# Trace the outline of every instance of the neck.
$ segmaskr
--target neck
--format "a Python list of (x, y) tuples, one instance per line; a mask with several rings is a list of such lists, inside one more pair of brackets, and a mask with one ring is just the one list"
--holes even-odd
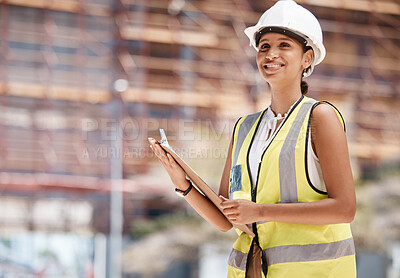
[(271, 87), (271, 103), (270, 107), (275, 114), (275, 115), (279, 114), (284, 115), (289, 109), (302, 95), (300, 87), (300, 85), (296, 86), (281, 86), (283, 87), (272, 86), (270, 83)]

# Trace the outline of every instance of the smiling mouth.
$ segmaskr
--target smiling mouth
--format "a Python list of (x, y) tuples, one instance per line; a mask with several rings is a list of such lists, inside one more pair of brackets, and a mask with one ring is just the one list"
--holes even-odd
[(283, 64), (265, 64), (264, 67), (266, 69), (276, 69), (280, 68), (284, 66)]

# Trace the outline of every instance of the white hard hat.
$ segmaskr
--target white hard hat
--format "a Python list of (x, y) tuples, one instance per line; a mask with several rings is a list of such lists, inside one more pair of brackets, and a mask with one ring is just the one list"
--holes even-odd
[(314, 53), (314, 57), (310, 68), (305, 72), (304, 77), (308, 76), (312, 73), (314, 66), (322, 62), (325, 56), (326, 52), (323, 41), (322, 29), (316, 17), (309, 11), (292, 0), (280, 0), (263, 14), (256, 25), (249, 27), (244, 30), (245, 34), (249, 37), (251, 45), (258, 51), (258, 41), (263, 33), (270, 32), (282, 33), (299, 41), (305, 45), (312, 47)]

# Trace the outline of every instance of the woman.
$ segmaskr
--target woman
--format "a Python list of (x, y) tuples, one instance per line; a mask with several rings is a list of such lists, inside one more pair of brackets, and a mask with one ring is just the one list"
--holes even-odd
[(301, 79), (310, 75), (316, 65), (322, 61), (325, 55), (325, 49), (322, 43), (322, 32), (318, 20), (307, 10), (290, 0), (281, 0), (263, 14), (257, 24), (244, 30), (257, 52), (257, 63), (260, 74), (267, 81), (272, 95), (270, 106), (263, 111), (240, 118), (236, 123), (221, 181), (219, 193), (221, 197), (224, 216), (186, 180), (184, 172), (169, 154), (165, 154), (154, 139), (150, 138), (151, 147), (167, 171), (177, 189), (200, 215), (222, 231), (230, 230), (231, 223), (248, 224), (255, 234), (254, 238), (240, 231), (230, 256), (228, 264), (228, 277), (317, 277), (356, 277), (354, 244), (349, 224), (355, 216), (356, 203), (343, 120), (338, 110), (328, 102), (318, 102), (303, 95), (307, 92), (307, 84)]

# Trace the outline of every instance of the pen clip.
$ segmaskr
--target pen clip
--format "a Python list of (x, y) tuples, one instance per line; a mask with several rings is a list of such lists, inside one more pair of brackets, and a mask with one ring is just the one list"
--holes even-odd
[(161, 143), (159, 144), (164, 144), (164, 143), (168, 145), (168, 141), (165, 133), (163, 129), (160, 129), (161, 140), (157, 142)]

